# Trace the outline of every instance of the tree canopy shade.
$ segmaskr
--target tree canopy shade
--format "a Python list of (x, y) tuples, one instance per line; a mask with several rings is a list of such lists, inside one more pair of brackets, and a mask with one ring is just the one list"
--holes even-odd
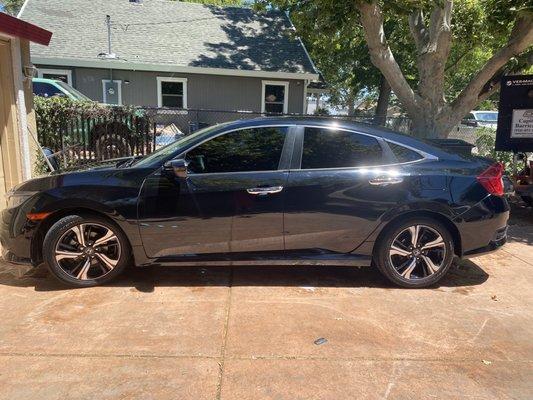
[[(533, 35), (533, 12), (527, 0), (404, 0), (398, 1), (356, 0), (339, 2), (335, 0), (257, 0), (261, 4), (270, 4), (291, 11), (297, 28), (304, 27), (301, 33), (312, 32), (305, 40), (325, 76), (333, 75), (335, 84), (349, 84), (351, 79), (364, 85), (364, 79), (368, 80), (369, 86), (376, 85), (376, 75), (367, 62), (368, 58), (387, 80), (413, 123), (413, 130), (416, 135), (428, 137), (445, 137), (464, 115), (497, 90), (501, 74), (523, 70), (528, 66), (527, 56), (532, 53)], [(347, 50), (335, 55), (336, 47)], [(323, 51), (323, 57), (316, 54)], [(346, 62), (334, 63), (339, 60)]]
[(16, 15), (22, 6), (24, 2), (24, 0), (0, 0), (0, 11), (3, 5), (3, 10), (7, 13), (12, 15)]

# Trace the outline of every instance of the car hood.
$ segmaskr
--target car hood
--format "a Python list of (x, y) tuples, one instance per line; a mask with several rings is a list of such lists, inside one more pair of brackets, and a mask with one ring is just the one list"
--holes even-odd
[(36, 178), (29, 180), (18, 185), (11, 190), (16, 191), (41, 192), (57, 188), (73, 186), (90, 186), (96, 188), (100, 186), (121, 186), (128, 187), (141, 185), (147, 175), (153, 171), (147, 169), (125, 168), (118, 168), (114, 165), (96, 166), (82, 170), (58, 173), (54, 173), (49, 175)]

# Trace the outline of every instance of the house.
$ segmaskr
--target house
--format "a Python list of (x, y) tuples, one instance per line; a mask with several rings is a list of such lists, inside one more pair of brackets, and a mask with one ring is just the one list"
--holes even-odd
[(0, 210), (6, 207), (4, 194), (17, 184), (32, 177), (32, 155), (36, 154), (36, 143), (31, 137), (35, 132), (35, 119), (33, 108), (31, 81), (34, 70), (31, 64), (29, 51), (30, 47), (29, 42), (37, 43), (41, 46), (45, 46), (50, 42), (51, 33), (41, 28), (0, 12)]
[(294, 29), (287, 15), (279, 11), (271, 10), (261, 13), (248, 8), (228, 7), (224, 8), (169, 0), (27, 0), (18, 16), (24, 20), (39, 24), (54, 32), (54, 37), (48, 47), (36, 44), (32, 46), (32, 61), (38, 68), (39, 76), (63, 79), (93, 100), (113, 104), (128, 104), (152, 107), (173, 107), (193, 109), (244, 110), (257, 112), (302, 113), (306, 108), (306, 89), (308, 84), (318, 78), (318, 74), (302, 42), (294, 36)]

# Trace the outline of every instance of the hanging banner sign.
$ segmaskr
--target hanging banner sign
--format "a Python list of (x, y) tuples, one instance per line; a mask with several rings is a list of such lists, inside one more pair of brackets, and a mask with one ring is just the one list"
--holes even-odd
[(533, 75), (518, 75), (503, 77), (501, 83), (498, 120), (495, 149), (499, 151), (528, 152), (533, 152)]
[(533, 110), (529, 109), (520, 109), (518, 110), (513, 110), (513, 115), (511, 129), (511, 138), (529, 138), (533, 139)]

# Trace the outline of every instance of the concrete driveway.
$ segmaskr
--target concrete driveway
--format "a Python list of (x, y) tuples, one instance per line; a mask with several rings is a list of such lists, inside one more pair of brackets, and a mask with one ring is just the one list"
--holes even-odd
[(375, 270), (338, 267), (196, 267), (135, 269), (111, 286), (67, 291), (41, 271), (20, 276), (21, 270), (0, 262), (0, 399), (306, 399), (449, 399), (466, 398), (493, 399), (532, 399), (533, 391), (533, 212), (529, 209), (518, 210), (511, 226), (509, 243), (499, 252), (466, 261), (455, 267), (438, 288), (427, 290), (407, 290), (390, 287)]

